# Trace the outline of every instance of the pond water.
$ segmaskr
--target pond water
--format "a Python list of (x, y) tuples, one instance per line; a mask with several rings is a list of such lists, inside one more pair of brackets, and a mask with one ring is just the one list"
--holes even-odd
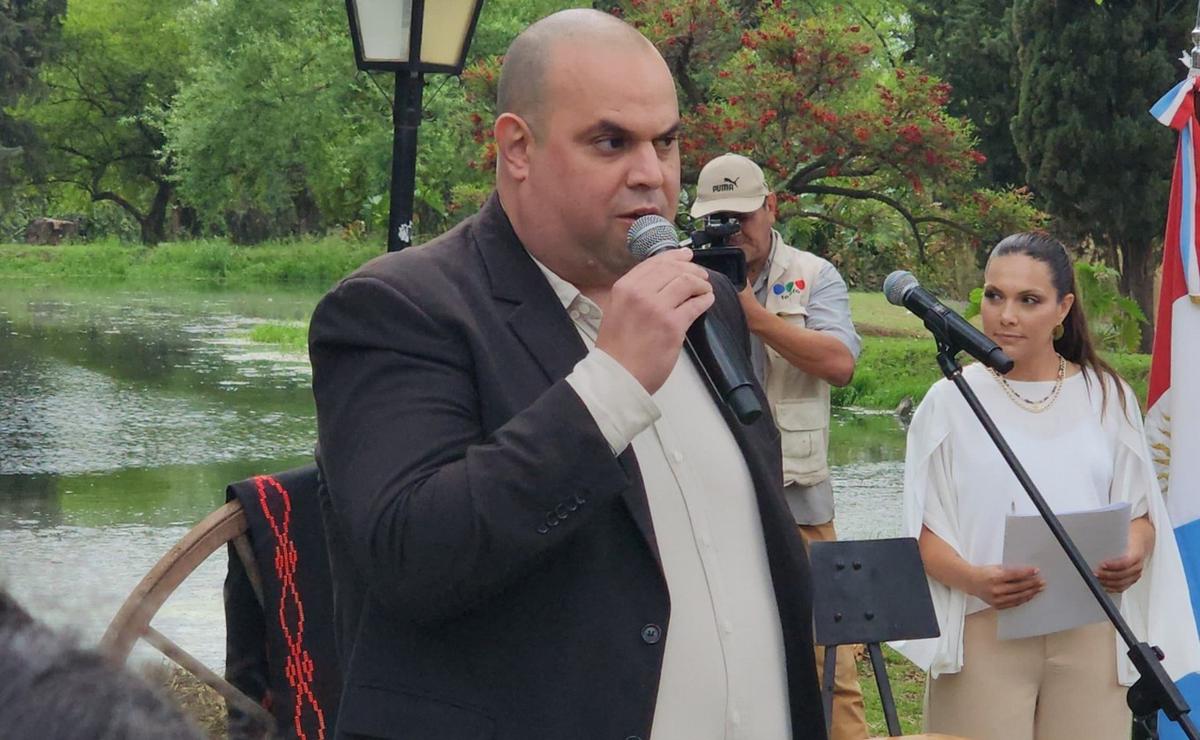
[[(190, 527), (223, 502), (225, 484), (259, 473), (278, 471), (310, 461), (315, 425), (307, 358), (248, 341), (249, 330), (260, 322), (303, 322), (320, 296), (318, 291), (239, 291), (196, 288), (153, 289), (116, 286), (43, 285), (0, 280), (0, 583), (40, 618), (94, 643), (135, 584)], [(884, 537), (898, 534), (904, 430), (890, 414), (836, 412), (831, 447), (839, 532), (844, 539)], [(226, 564), (223, 551), (202, 565), (176, 592), (153, 621), (156, 627), (210, 666), (223, 666), (224, 632), (221, 590)]]

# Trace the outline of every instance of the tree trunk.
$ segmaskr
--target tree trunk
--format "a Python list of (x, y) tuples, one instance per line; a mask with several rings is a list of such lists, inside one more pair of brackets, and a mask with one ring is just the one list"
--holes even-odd
[(298, 235), (320, 232), (322, 224), (322, 217), (321, 210), (311, 192), (305, 187), (293, 195), (292, 200), (297, 220), (296, 231)]
[(164, 237), (167, 207), (172, 193), (172, 186), (164, 181), (159, 181), (153, 201), (145, 216), (139, 220), (141, 228), (141, 240), (144, 245), (153, 246), (163, 241)]
[(1148, 353), (1152, 350), (1154, 331), (1155, 307), (1153, 303), (1153, 295), (1154, 267), (1158, 250), (1151, 244), (1132, 244), (1123, 242), (1119, 247), (1121, 259), (1120, 276), (1120, 288), (1122, 293), (1134, 299), (1141, 308), (1149, 323), (1143, 325), (1139, 347), (1139, 352)]

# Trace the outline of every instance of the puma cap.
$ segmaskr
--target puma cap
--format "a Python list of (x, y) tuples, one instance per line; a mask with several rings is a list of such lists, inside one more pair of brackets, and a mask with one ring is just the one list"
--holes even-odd
[(699, 174), (696, 197), (690, 210), (692, 217), (699, 218), (716, 212), (750, 213), (760, 208), (769, 193), (762, 170), (755, 162), (741, 155), (729, 153), (715, 158), (705, 165)]

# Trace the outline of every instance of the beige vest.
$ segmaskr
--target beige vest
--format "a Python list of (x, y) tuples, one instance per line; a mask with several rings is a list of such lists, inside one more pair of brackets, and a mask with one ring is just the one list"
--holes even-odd
[[(784, 484), (814, 485), (830, 476), (827, 460), (830, 412), (830, 385), (822, 379), (797, 369), (767, 344), (766, 395), (781, 433)], [(804, 326), (806, 322), (807, 306), (813, 286), (825, 262), (822, 258), (793, 248), (778, 240), (768, 277), (768, 291), (764, 308), (795, 325)]]

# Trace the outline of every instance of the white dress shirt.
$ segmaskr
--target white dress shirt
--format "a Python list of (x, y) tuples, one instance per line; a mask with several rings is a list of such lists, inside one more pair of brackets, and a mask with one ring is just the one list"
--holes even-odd
[(602, 317), (600, 308), (579, 290), (538, 263), (571, 318), (589, 351), (566, 378), (592, 414), (615, 455), (632, 444), (646, 488), (650, 512), (671, 604), (651, 740), (781, 740), (792, 737), (782, 632), (752, 479), (740, 449), (692, 359), (683, 351), (665, 384), (651, 397), (624, 367), (594, 345)]

